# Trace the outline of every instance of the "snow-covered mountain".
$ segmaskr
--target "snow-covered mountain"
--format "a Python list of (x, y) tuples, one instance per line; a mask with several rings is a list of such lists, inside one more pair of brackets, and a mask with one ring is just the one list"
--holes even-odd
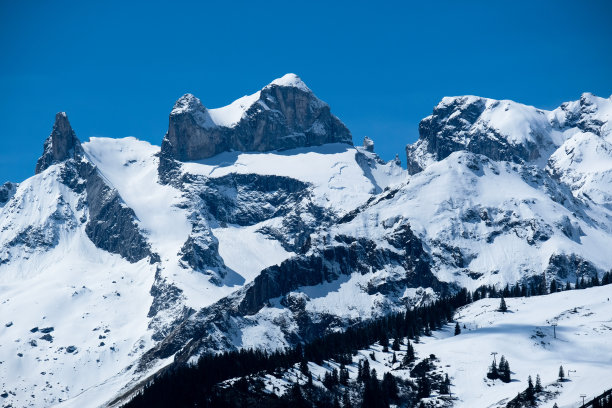
[(472, 97), (446, 98), (421, 122), (419, 142), (407, 148), (408, 172), (396, 161), (384, 162), (376, 155), (372, 140), (365, 138), (363, 147), (353, 147), (349, 131), (296, 75), (289, 74), (223, 108), (207, 109), (194, 95), (181, 96), (170, 113), (169, 127), (160, 147), (132, 138), (119, 139), (93, 138), (81, 144), (63, 112), (59, 114), (36, 167), (36, 175), (19, 184), (8, 183), (0, 188), (0, 311), (0, 385), (4, 403), (16, 406), (102, 406), (174, 360), (188, 361), (202, 352), (245, 347), (280, 348), (302, 341), (453, 292), (460, 288), (556, 280), (573, 282), (577, 276), (594, 276), (612, 268), (607, 250), (612, 243), (612, 136), (610, 120), (612, 101), (588, 94), (549, 112), (511, 102)]

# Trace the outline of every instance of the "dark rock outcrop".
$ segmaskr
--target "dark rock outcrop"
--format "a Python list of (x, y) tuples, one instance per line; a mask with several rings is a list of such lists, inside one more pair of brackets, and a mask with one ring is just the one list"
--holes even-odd
[(46, 140), (44, 144), (44, 152), (37, 162), (35, 172), (37, 174), (43, 171), (53, 164), (58, 163), (71, 158), (76, 158), (82, 155), (83, 151), (80, 142), (77, 137), (69, 122), (65, 112), (60, 112), (56, 114), (55, 121), (51, 135)]
[(564, 120), (559, 121), (557, 116), (553, 117), (552, 124), (556, 129), (563, 130), (567, 128), (575, 127), (579, 129), (583, 132), (591, 132), (603, 138), (602, 128), (605, 124), (605, 122), (592, 116), (597, 112), (598, 108), (596, 101), (597, 97), (590, 93), (584, 93), (578, 101), (568, 102), (562, 103), (559, 109), (564, 115), (560, 115)]
[(12, 182), (7, 182), (0, 186), (0, 206), (3, 206), (14, 194), (16, 192), (17, 184), (11, 183)]
[[(374, 270), (387, 269), (399, 266), (406, 272), (390, 278), (370, 281), (365, 289), (370, 296), (380, 293), (391, 299), (389, 303), (401, 308), (406, 306), (402, 297), (406, 287), (430, 287), (443, 296), (457, 289), (452, 285), (439, 281), (430, 270), (428, 257), (419, 239), (406, 223), (387, 234), (386, 241), (393, 249), (383, 247), (368, 239), (336, 236), (333, 243), (310, 254), (297, 256), (265, 269), (250, 283), (243, 288), (213, 305), (199, 311), (186, 320), (158, 345), (146, 354), (140, 363), (142, 369), (158, 358), (165, 358), (177, 353), (175, 360), (183, 363), (191, 357), (205, 351), (237, 348), (239, 344), (232, 343), (232, 336), (240, 338), (241, 325), (249, 325), (261, 310), (270, 304), (273, 299), (280, 299), (280, 304), (288, 308), (290, 319), (300, 324), (290, 325), (293, 329), (281, 327), (286, 340), (293, 344), (302, 341), (308, 341), (334, 329), (345, 327), (358, 321), (345, 321), (333, 315), (312, 315), (304, 309), (305, 295), (299, 292), (299, 288), (334, 282), (353, 273), (367, 274)], [(388, 309), (380, 313), (390, 313)]]
[(238, 100), (228, 107), (209, 111), (202, 104), (199, 99), (190, 94), (183, 95), (176, 103), (170, 115), (168, 131), (162, 143), (162, 155), (168, 158), (185, 161), (204, 159), (226, 151), (254, 151), (258, 152), (320, 145), (328, 143), (352, 143), (351, 133), (338, 118), (331, 114), (329, 106), (317, 98), (296, 75), (289, 74), (284, 77), (271, 83), (256, 94)]
[(374, 141), (368, 137), (366, 136), (364, 137), (363, 146), (365, 149), (366, 150), (370, 152), (374, 152)]
[(215, 217), (217, 221), (244, 226), (252, 225), (271, 218), (287, 215), (300, 200), (309, 194), (307, 190), (308, 184), (292, 178), (269, 175), (247, 174), (237, 174), (233, 173), (223, 177), (208, 179), (201, 189), (199, 195), (206, 207), (207, 213)]
[(87, 168), (86, 181), (87, 204), (89, 208), (89, 218), (86, 228), (87, 235), (96, 246), (109, 252), (119, 254), (130, 262), (136, 262), (151, 255), (150, 246), (141, 233), (136, 223), (136, 216), (133, 210), (124, 204), (118, 192), (106, 184), (95, 168)]
[(549, 259), (549, 263), (545, 273), (548, 278), (556, 278), (569, 281), (580, 278), (584, 278), (591, 279), (598, 276), (598, 270), (592, 263), (574, 254), (553, 254)]
[(419, 125), (419, 139), (417, 143), (406, 146), (407, 168), (410, 174), (414, 174), (423, 170), (424, 155), (435, 161), (443, 160), (454, 152), (462, 150), (484, 155), (496, 161), (502, 160), (518, 163), (523, 163), (540, 157), (539, 145), (528, 141), (521, 143), (512, 143), (496, 128), (494, 123), (479, 120), (486, 109), (500, 109), (499, 101), (493, 101), (488, 107), (486, 98), (463, 96), (464, 97), (445, 98), (435, 107), (432, 114), (421, 121)]

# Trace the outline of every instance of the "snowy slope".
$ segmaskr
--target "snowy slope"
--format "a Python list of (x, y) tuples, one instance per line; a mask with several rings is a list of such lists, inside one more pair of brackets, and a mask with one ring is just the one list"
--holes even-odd
[(216, 285), (210, 283), (206, 276), (186, 270), (179, 265), (179, 252), (189, 235), (191, 228), (187, 211), (179, 207), (184, 201), (181, 192), (170, 186), (158, 183), (157, 170), (159, 147), (133, 138), (114, 139), (106, 138), (92, 138), (89, 143), (83, 143), (83, 148), (88, 156), (103, 174), (111, 186), (117, 189), (127, 205), (134, 210), (141, 228), (154, 250), (161, 257), (161, 267), (163, 276), (174, 283), (184, 291), (187, 306), (197, 309), (212, 303), (232, 291), (231, 287), (220, 288)]
[(473, 289), (484, 284), (501, 284), (517, 282), (532, 275), (540, 275), (548, 268), (550, 257), (555, 254), (577, 254), (605, 271), (612, 267), (612, 260), (606, 255), (606, 249), (612, 242), (609, 214), (596, 208), (588, 209), (580, 216), (580, 204), (572, 201), (571, 193), (548, 183), (545, 174), (532, 167), (504, 162), (498, 163), (481, 156), (458, 151), (445, 159), (429, 166), (426, 170), (411, 177), (410, 181), (399, 189), (392, 199), (379, 201), (363, 210), (351, 222), (334, 226), (331, 233), (373, 238), (382, 242), (392, 226), (407, 224), (424, 240), (439, 279)]
[[(460, 336), (452, 336), (452, 324), (443, 332), (436, 332), (432, 338), (422, 337), (422, 344), (415, 345), (416, 352), (423, 356), (433, 352), (445, 364), (451, 365), (447, 369), (453, 383), (453, 393), (458, 396), (457, 407), (498, 407), (525, 389), (529, 374), (535, 380), (536, 373), (540, 375), (544, 386), (556, 383), (559, 367), (573, 371), (569, 375), (569, 381), (556, 388), (561, 394), (540, 406), (552, 407), (555, 402), (562, 408), (577, 407), (580, 393), (591, 399), (610, 387), (610, 368), (612, 364), (612, 300), (612, 288), (608, 286), (570, 291), (545, 296), (506, 299), (509, 313), (498, 313), (499, 299), (484, 299), (459, 310), (455, 318), (466, 327)], [(510, 364), (513, 381), (507, 384), (485, 380), (485, 374), (492, 361), (491, 352), (499, 352), (498, 357), (504, 355)], [(555, 340), (551, 323), (557, 323)]]
[(568, 139), (551, 157), (548, 164), (551, 173), (557, 176), (562, 182), (570, 187), (576, 196), (580, 197), (612, 210), (612, 144), (604, 139), (590, 132), (584, 133), (580, 132)]
[[(418, 361), (435, 355), (435, 372), (450, 376), (452, 399), (434, 390), (429, 398), (423, 400), (432, 406), (444, 406), (463, 407), (503, 408), (515, 396), (526, 389), (529, 375), (535, 383), (536, 375), (540, 375), (544, 390), (550, 393), (548, 397), (539, 397), (538, 407), (551, 408), (556, 402), (560, 408), (579, 408), (581, 400), (579, 394), (585, 394), (588, 400), (610, 388), (610, 367), (612, 363), (612, 344), (609, 340), (612, 333), (612, 288), (608, 286), (568, 291), (538, 297), (505, 299), (509, 310), (505, 314), (498, 311), (500, 298), (483, 299), (459, 309), (454, 317), (462, 329), (461, 334), (454, 336), (454, 322), (428, 336), (421, 336), (418, 342), (411, 341)], [(370, 367), (376, 370), (379, 380), (388, 372), (397, 377), (416, 382), (418, 377), (401, 365), (406, 349), (405, 343), (400, 346), (400, 351), (396, 352), (397, 362), (393, 363), (392, 340), (389, 340), (389, 352), (384, 352), (379, 342), (357, 352), (347, 366), (351, 380), (356, 380), (359, 361), (368, 360)], [(296, 381), (303, 385), (308, 381), (297, 364), (282, 375), (268, 374), (262, 376), (267, 392), (283, 395)], [(486, 374), (492, 362), (492, 351), (497, 353), (497, 361), (503, 356), (509, 361), (512, 381), (508, 383), (486, 379)], [(336, 361), (326, 361), (321, 365), (309, 361), (308, 365), (315, 385), (324, 387), (321, 381), (325, 374), (341, 367)], [(273, 334), (274, 328), (268, 330), (250, 333), (258, 337)], [(566, 381), (558, 382), (559, 366), (564, 368)], [(553, 323), (558, 325), (553, 335)]]
[[(154, 268), (145, 260), (133, 263), (95, 247), (85, 233), (81, 218), (87, 210), (79, 202), (80, 196), (57, 180), (60, 166), (53, 166), (45, 171), (21, 183), (14, 196), (1, 210), (2, 246), (10, 260), (0, 265), (0, 303), (1, 307), (0, 350), (0, 388), (9, 394), (2, 402), (14, 406), (50, 406), (73, 397), (115, 375), (137, 360), (144, 350), (153, 344), (146, 334), (147, 326), (146, 315), (151, 302), (149, 290), (153, 282)], [(115, 392), (120, 388), (120, 384), (108, 391)]]
[(217, 178), (232, 174), (252, 174), (282, 176), (298, 180), (311, 185), (316, 202), (325, 207), (331, 207), (343, 214), (355, 208), (369, 199), (373, 193), (404, 180), (406, 176), (394, 162), (384, 164), (373, 162), (375, 174), (370, 179), (357, 159), (365, 154), (358, 149), (342, 144), (327, 144), (322, 146), (293, 149), (278, 152), (260, 153), (229, 152), (220, 154), (212, 158), (183, 164), (182, 168), (185, 173), (205, 176), (211, 178)]

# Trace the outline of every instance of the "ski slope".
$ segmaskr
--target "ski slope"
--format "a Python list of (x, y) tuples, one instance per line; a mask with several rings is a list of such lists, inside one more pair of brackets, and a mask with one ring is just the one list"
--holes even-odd
[[(552, 393), (552, 397), (545, 402), (541, 397), (537, 407), (551, 408), (556, 402), (560, 408), (579, 408), (581, 400), (579, 394), (585, 394), (587, 399), (593, 398), (612, 386), (612, 285), (535, 297), (506, 299), (509, 312), (503, 313), (497, 311), (501, 299), (483, 299), (457, 310), (455, 318), (463, 328), (460, 335), (454, 337), (454, 322), (441, 330), (432, 332), (432, 336), (421, 336), (418, 343), (412, 342), (418, 362), (434, 353), (437, 359), (435, 371), (448, 374), (452, 384), (453, 408), (502, 408), (519, 393), (526, 389), (529, 375), (535, 383), (536, 375), (540, 375), (544, 389)], [(398, 362), (391, 364), (393, 351), (384, 352), (378, 343), (365, 350), (360, 350), (353, 359), (353, 364), (347, 366), (352, 380), (357, 379), (357, 365), (360, 360), (368, 359), (371, 368), (376, 370), (379, 380), (387, 372), (404, 379), (416, 380), (400, 363), (405, 353), (405, 344), (396, 354)], [(281, 377), (268, 374), (263, 377), (269, 391), (282, 395), (296, 379), (303, 385), (307, 379), (299, 373), (298, 364)], [(492, 352), (497, 352), (497, 362), (503, 354), (510, 364), (512, 382), (508, 383), (486, 379), (486, 374), (492, 362)], [(323, 378), (326, 371), (340, 368), (335, 361), (327, 361), (320, 365), (309, 362), (315, 385), (324, 386), (317, 378)], [(431, 396), (425, 400), (432, 406), (447, 406), (448, 396), (441, 396), (433, 389)], [(561, 364), (566, 372), (566, 381), (559, 383), (557, 377)], [(551, 323), (557, 323), (555, 339)]]
[[(446, 369), (453, 383), (452, 392), (459, 397), (455, 407), (500, 407), (527, 387), (527, 379), (530, 374), (534, 380), (538, 373), (545, 388), (555, 383), (561, 364), (569, 378), (557, 390), (561, 392), (556, 398), (540, 405), (545, 408), (552, 407), (556, 401), (560, 408), (577, 407), (578, 395), (585, 394), (591, 399), (612, 386), (612, 285), (562, 292), (545, 296), (505, 299), (509, 310), (506, 314), (497, 311), (500, 299), (484, 299), (460, 309), (455, 316), (461, 327), (466, 326), (460, 335), (453, 336), (454, 328), (451, 324), (447, 329), (436, 333), (431, 337), (421, 337), (422, 342), (414, 347), (420, 357), (434, 353), (444, 365), (450, 365)], [(513, 381), (507, 384), (498, 381), (485, 380), (485, 375), (492, 360), (491, 352), (498, 352), (497, 359), (504, 355), (509, 362)], [(552, 323), (557, 323), (555, 339)]]

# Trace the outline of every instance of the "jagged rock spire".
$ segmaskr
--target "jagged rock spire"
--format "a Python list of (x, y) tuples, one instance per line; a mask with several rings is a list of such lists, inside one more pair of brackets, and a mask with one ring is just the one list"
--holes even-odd
[(66, 160), (70, 158), (75, 158), (83, 153), (80, 142), (70, 124), (65, 112), (58, 112), (55, 117), (55, 121), (51, 135), (46, 140), (44, 144), (44, 150), (42, 155), (37, 162), (35, 173), (37, 174), (43, 171), (53, 164)]
[(363, 142), (363, 146), (366, 150), (370, 152), (374, 152), (374, 141), (367, 136), (365, 136)]

